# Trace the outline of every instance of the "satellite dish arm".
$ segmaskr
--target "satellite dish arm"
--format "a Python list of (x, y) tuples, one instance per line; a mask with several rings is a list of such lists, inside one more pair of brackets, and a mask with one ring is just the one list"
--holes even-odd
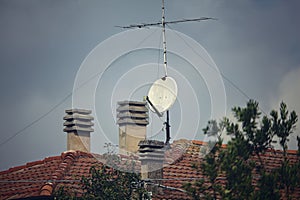
[[(170, 130), (169, 115), (169, 110), (167, 110), (167, 119), (165, 123), (164, 123), (166, 127), (166, 140), (165, 144), (168, 145), (171, 138), (170, 135)], [(147, 101), (154, 110), (159, 117), (162, 117), (162, 115), (152, 103), (147, 95), (146, 98)]]
[(154, 110), (159, 117), (162, 117), (162, 113), (160, 113), (154, 105), (153, 105), (148, 96), (146, 96), (146, 99), (147, 101)]

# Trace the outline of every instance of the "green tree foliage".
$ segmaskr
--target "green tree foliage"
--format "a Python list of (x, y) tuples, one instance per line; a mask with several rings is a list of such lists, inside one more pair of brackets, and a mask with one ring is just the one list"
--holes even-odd
[(143, 188), (139, 188), (135, 189), (133, 187), (134, 184), (139, 182), (140, 180), (138, 175), (134, 173), (124, 172), (110, 168), (110, 167), (103, 166), (99, 169), (95, 168), (97, 167), (92, 167), (90, 170), (91, 177), (83, 177), (82, 181), (83, 189), (85, 192), (83, 197), (86, 199), (110, 199), (114, 200), (123, 199), (134, 199), (134, 197), (137, 199), (141, 199), (144, 191)]
[(277, 186), (277, 182), (278, 178), (276, 174), (262, 172), (261, 177), (258, 184), (259, 187), (257, 191), (255, 191), (254, 195), (254, 199), (259, 200), (269, 199), (276, 200), (280, 199), (280, 194)]
[(286, 104), (282, 102), (280, 106), (280, 118), (278, 112), (273, 110), (271, 113), (272, 127), (272, 131), (279, 139), (280, 146), (282, 147), (283, 153), (283, 160), (279, 169), (276, 170), (280, 180), (279, 187), (280, 185), (280, 189), (284, 189), (285, 194), (285, 198), (290, 199), (290, 193), (294, 188), (297, 184), (299, 177), (295, 176), (296, 174), (297, 176), (297, 171), (299, 170), (298, 165), (291, 165), (289, 160), (287, 159), (287, 155), (286, 153), (288, 146), (287, 144), (289, 140), (289, 137), (293, 132), (296, 126), (297, 125), (295, 125), (298, 119), (297, 115), (295, 111), (292, 111), (289, 115), (289, 111), (287, 110), (287, 106)]
[(72, 193), (66, 188), (62, 187), (57, 190), (54, 195), (55, 199), (62, 200), (87, 200), (91, 199), (102, 200), (106, 200), (108, 199), (113, 200), (126, 199), (124, 200), (135, 199), (149, 199), (148, 194), (142, 183), (140, 178), (140, 174), (134, 173), (135, 161), (129, 161), (125, 164), (121, 165), (119, 157), (115, 154), (112, 145), (106, 143), (107, 152), (103, 155), (107, 163), (100, 166), (92, 166), (89, 171), (89, 176), (83, 176), (81, 180), (81, 188), (84, 194), (79, 197), (77, 194)]
[(272, 130), (274, 133), (279, 139), (280, 144), (283, 149), (284, 157), (285, 160), (286, 158), (286, 151), (288, 147), (287, 146), (288, 141), (289, 141), (288, 137), (292, 134), (294, 130), (296, 125), (295, 125), (298, 119), (297, 115), (295, 111), (292, 111), (289, 116), (289, 111), (287, 110), (287, 106), (286, 104), (282, 102), (280, 106), (280, 117), (278, 116), (278, 112), (273, 110), (271, 113), (271, 119), (273, 123), (272, 126)]
[(67, 189), (62, 187), (58, 189), (54, 195), (55, 199), (62, 200), (86, 200), (90, 199), (105, 200), (109, 199), (113, 200), (126, 199), (124, 200), (135, 199), (147, 199), (147, 194), (146, 190), (142, 187), (135, 186), (140, 183), (140, 178), (138, 174), (128, 172), (124, 172), (117, 170), (111, 168), (105, 165), (101, 167), (96, 167), (94, 166), (90, 168), (90, 176), (86, 177), (82, 177), (81, 183), (84, 194), (79, 197), (75, 194), (70, 193)]
[[(237, 107), (232, 108), (234, 116), (237, 122), (231, 122), (228, 118), (224, 118), (222, 122), (217, 126), (216, 121), (209, 121), (208, 125), (204, 130), (204, 134), (214, 133), (218, 139), (211, 151), (205, 157), (203, 163), (195, 164), (197, 170), (199, 170), (205, 175), (205, 179), (196, 181), (192, 183), (185, 184), (184, 187), (193, 199), (198, 199), (202, 197), (205, 199), (253, 199), (257, 200), (262, 199), (282, 199), (280, 198), (290, 199), (293, 191), (295, 187), (299, 187), (300, 173), (299, 171), (300, 163), (298, 158), (298, 163), (290, 163), (287, 156), (287, 144), (290, 136), (293, 132), (298, 119), (295, 111), (289, 112), (285, 103), (281, 103), (279, 111), (272, 110), (269, 117), (264, 115), (262, 118), (257, 101), (250, 100), (245, 108)], [(271, 170), (267, 170), (263, 160), (261, 159), (261, 155), (271, 148), (276, 135), (283, 152), (282, 162), (279, 168)], [(221, 130), (225, 130), (226, 134), (231, 136), (231, 140), (228, 143), (226, 148), (221, 148), (222, 142), (221, 137)], [(257, 176), (256, 186), (253, 185), (254, 179), (254, 171)], [(222, 177), (226, 179), (225, 184), (220, 184), (219, 181)], [(300, 153), (300, 138), (298, 137), (298, 145)], [(258, 162), (254, 162), (253, 157), (258, 157)], [(284, 193), (280, 192), (282, 189)]]

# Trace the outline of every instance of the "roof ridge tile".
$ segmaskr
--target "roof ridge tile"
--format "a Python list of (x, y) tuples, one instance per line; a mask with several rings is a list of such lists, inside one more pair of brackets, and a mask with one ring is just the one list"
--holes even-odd
[(35, 161), (26, 163), (27, 164), (23, 167), (31, 167), (35, 165), (39, 165), (45, 163), (45, 160), (37, 160), (39, 161)]
[(59, 180), (63, 178), (70, 168), (71, 166), (81, 153), (82, 152), (76, 151), (66, 151), (61, 154), (61, 162), (52, 175), (50, 180), (54, 182), (47, 182), (43, 185), (42, 186), (39, 193), (41, 195), (46, 195), (50, 196), (54, 190), (57, 184), (56, 180)]

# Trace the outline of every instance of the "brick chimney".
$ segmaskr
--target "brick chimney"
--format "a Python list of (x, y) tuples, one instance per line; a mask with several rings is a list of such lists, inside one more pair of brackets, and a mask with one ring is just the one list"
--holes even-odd
[(63, 118), (65, 121), (63, 125), (66, 127), (62, 130), (67, 133), (67, 150), (76, 150), (86, 152), (90, 152), (90, 133), (94, 131), (92, 127), (95, 124), (91, 121), (94, 119), (90, 114), (91, 114), (91, 110), (79, 109), (70, 109), (65, 111), (67, 115)]
[(121, 154), (138, 153), (138, 145), (140, 141), (146, 139), (146, 127), (148, 124), (148, 110), (146, 106), (146, 102), (128, 101), (122, 101), (118, 102), (117, 115), (117, 123), (119, 126), (119, 150)]
[(164, 152), (164, 142), (155, 140), (143, 140), (145, 141), (140, 141), (139, 146), (139, 158), (141, 162), (141, 175), (143, 180), (148, 179), (162, 179), (163, 177), (163, 172)]

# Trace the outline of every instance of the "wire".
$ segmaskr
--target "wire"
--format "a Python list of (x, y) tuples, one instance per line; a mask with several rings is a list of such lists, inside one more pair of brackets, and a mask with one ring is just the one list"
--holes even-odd
[(173, 179), (167, 178), (163, 178), (161, 179), (144, 179), (145, 182), (150, 181), (150, 182), (153, 181), (166, 181), (181, 180), (200, 180), (204, 178), (171, 178)]
[(0, 180), (0, 183), (43, 183), (47, 182), (50, 183), (57, 182), (61, 183), (66, 182), (81, 182), (81, 180), (76, 179), (78, 180), (29, 180), (23, 179), (25, 180)]
[[(170, 30), (171, 30), (181, 39), (182, 39), (185, 44), (197, 55), (210, 67), (222, 76), (229, 84), (239, 92), (248, 100), (252, 99), (247, 95), (248, 94), (244, 91), (239, 87), (232, 81), (220, 71), (219, 71), (213, 66), (203, 58), (203, 56), (196, 51), (194, 49), (190, 44), (186, 42), (186, 40), (179, 35), (170, 25), (167, 25)], [(267, 114), (260, 106), (259, 108), (266, 116)]]
[(18, 131), (16, 132), (8, 138), (2, 142), (0, 143), (0, 147), (4, 145), (8, 142), (10, 141), (21, 133), (25, 130), (32, 126), (48, 115), (53, 111), (67, 100), (72, 94), (72, 92), (71, 92), (60, 101), (56, 104), (48, 111), (44, 114), (39, 117), (24, 127)]
[[(7, 139), (0, 143), (0, 148), (7, 143), (24, 131), (32, 126), (47, 116), (52, 112), (58, 107), (65, 102), (68, 98), (72, 96), (73, 92), (71, 92), (67, 95), (60, 101), (56, 104), (48, 111), (44, 114), (39, 117), (24, 127), (12, 135)], [(100, 74), (102, 73), (100, 72), (98, 72), (85, 81), (76, 88), (73, 90), (75, 91), (79, 90), (82, 87), (95, 78)]]
[[(47, 179), (43, 180), (25, 179), (21, 179), (19, 180), (0, 180), (0, 183), (32, 183), (49, 182), (78, 182), (82, 181), (78, 179), (71, 179), (65, 180), (67, 179), (55, 180)], [(140, 180), (145, 182), (162, 181), (176, 181), (193, 180), (203, 180), (203, 178), (163, 178), (159, 179), (148, 179)], [(218, 180), (221, 180), (226, 179), (225, 177), (219, 177)]]
[[(31, 127), (44, 118), (54, 111), (55, 109), (65, 102), (68, 98), (72, 96), (73, 92), (78, 90), (92, 80), (100, 75), (100, 74), (105, 72), (108, 68), (107, 68), (103, 71), (104, 72), (100, 71), (92, 76), (81, 84), (71, 92), (68, 94), (60, 101), (56, 104), (50, 108), (50, 110), (45, 113), (18, 131), (13, 134), (8, 138), (2, 142), (0, 144), (0, 148), (7, 143), (13, 139), (27, 129)], [(158, 30), (156, 29), (152, 32), (140, 42), (137, 46), (138, 47), (151, 36)]]
[(165, 189), (172, 190), (181, 191), (179, 192), (187, 193), (187, 191), (179, 188), (168, 186), (163, 185), (161, 184), (151, 183), (149, 184), (154, 185)]
[[(73, 92), (71, 92), (67, 95), (60, 101), (56, 104), (48, 111), (44, 114), (39, 117), (24, 127), (12, 135), (7, 139), (0, 143), (0, 148), (7, 143), (24, 131), (32, 126), (47, 116), (52, 112), (58, 107), (65, 102), (68, 98), (72, 96)], [(73, 90), (76, 91), (85, 85), (99, 75), (102, 72), (98, 72), (80, 85), (76, 88)]]
[(153, 35), (154, 35), (154, 33), (159, 29), (154, 29), (154, 31), (152, 32), (144, 38), (141, 42), (136, 45), (136, 48), (139, 47), (148, 39)]

